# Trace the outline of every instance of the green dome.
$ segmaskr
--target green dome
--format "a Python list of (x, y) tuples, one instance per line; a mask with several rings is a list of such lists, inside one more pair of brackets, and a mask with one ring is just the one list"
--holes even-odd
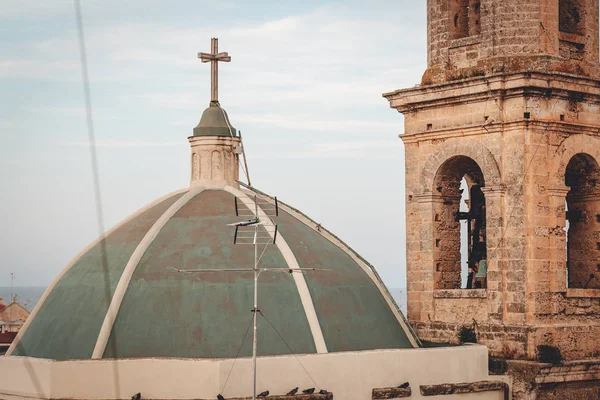
[(237, 136), (236, 129), (231, 126), (227, 112), (220, 106), (218, 102), (212, 101), (209, 106), (203, 113), (200, 122), (193, 130), (193, 136)]
[[(100, 358), (172, 357), (183, 358), (235, 358), (252, 318), (253, 273), (214, 272), (183, 274), (171, 269), (200, 269), (253, 268), (254, 247), (250, 245), (234, 245), (232, 223), (240, 220), (235, 211), (234, 198), (253, 199), (255, 194), (227, 186), (223, 189), (193, 188), (180, 191), (156, 201), (113, 228), (102, 241), (93, 245), (76, 257), (47, 290), (18, 337), (11, 355), (61, 360), (90, 358), (101, 341)], [(277, 332), (289, 343), (294, 353), (307, 354), (319, 352), (319, 346), (327, 352), (354, 351), (414, 347), (416, 343), (403, 317), (374, 270), (341, 241), (292, 207), (281, 204), (279, 217), (273, 217), (278, 229), (276, 244), (268, 247), (260, 262), (261, 268), (314, 268), (328, 271), (300, 274), (262, 273), (259, 286), (259, 308), (277, 331), (259, 316), (258, 351), (259, 356), (289, 354), (289, 349)], [(121, 296), (114, 323), (105, 328), (109, 304), (113, 304)], [(252, 334), (249, 333), (241, 348), (240, 356), (249, 356), (252, 352)], [(238, 204), (243, 213), (252, 209)], [(103, 248), (106, 252), (106, 267), (103, 262)]]

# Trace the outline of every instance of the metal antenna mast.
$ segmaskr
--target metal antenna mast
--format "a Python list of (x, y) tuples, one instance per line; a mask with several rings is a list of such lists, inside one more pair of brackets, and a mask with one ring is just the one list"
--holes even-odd
[(10, 272), (11, 278), (11, 293), (10, 302), (12, 302), (14, 298), (14, 272)]
[[(9, 304), (11, 304), (15, 302), (14, 295), (14, 272), (10, 272), (11, 278), (11, 296)], [(15, 307), (11, 307), (10, 309), (8, 331), (10, 332), (15, 328), (11, 328), (11, 326), (15, 326), (13, 324), (12, 316), (13, 308)]]
[[(277, 225), (273, 222), (273, 218), (278, 216), (278, 204), (276, 196), (273, 204), (254, 194), (254, 211), (240, 203), (236, 196), (235, 205), (236, 216), (247, 217), (251, 219), (227, 225), (235, 227), (234, 238), (234, 244), (252, 245), (254, 249), (254, 265), (253, 269), (245, 268), (221, 269), (198, 269), (184, 270), (171, 267), (175, 271), (182, 273), (227, 272), (248, 272), (253, 271), (254, 275), (253, 324), (253, 400), (256, 400), (257, 386), (257, 315), (260, 311), (258, 307), (258, 278), (264, 272), (303, 273), (307, 271), (315, 271), (315, 268), (259, 268), (259, 264), (268, 246), (275, 243), (277, 238)], [(262, 250), (259, 256), (259, 246)]]

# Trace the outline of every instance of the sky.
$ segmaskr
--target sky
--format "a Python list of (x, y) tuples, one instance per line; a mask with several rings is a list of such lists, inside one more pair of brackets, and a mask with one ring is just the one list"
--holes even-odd
[[(219, 37), (219, 50), (229, 52), (233, 62), (219, 65), (219, 101), (229, 114), (233, 126), (242, 131), (253, 186), (299, 209), (337, 235), (373, 264), (389, 287), (405, 287), (404, 147), (398, 137), (403, 131), (403, 118), (380, 94), (417, 85), (426, 67), (426, 10), (424, 1), (143, 1), (83, 0), (82, 8), (98, 159), (104, 225), (107, 229), (152, 200), (189, 185), (189, 145), (187, 140), (210, 99), (210, 66), (197, 59), (197, 52), (210, 52), (210, 37)], [(46, 286), (78, 252), (99, 235), (73, 1), (58, 0), (40, 1), (3, 0), (0, 9), (0, 180), (2, 187), (0, 199), (0, 286), (10, 285), (10, 272), (15, 272), (15, 286)]]

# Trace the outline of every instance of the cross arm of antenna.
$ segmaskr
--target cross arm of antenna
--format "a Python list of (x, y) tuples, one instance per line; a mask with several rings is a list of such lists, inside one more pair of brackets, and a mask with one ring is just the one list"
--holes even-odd
[(284, 272), (292, 274), (293, 273), (304, 273), (308, 271), (327, 271), (326, 269), (304, 268), (263, 268), (259, 269), (259, 275), (263, 272)]
[(174, 267), (169, 267), (169, 268), (180, 273), (188, 273), (209, 272), (252, 272), (253, 270), (252, 268), (248, 268), (226, 269), (178, 269)]
[[(169, 268), (180, 273), (188, 273), (211, 272), (250, 272), (255, 271), (251, 268), (245, 268), (223, 269), (178, 269), (171, 266)], [(259, 268), (259, 272), (271, 271), (274, 272), (286, 272), (291, 273), (298, 272), (302, 273), (308, 271), (330, 271), (330, 269), (303, 268)]]
[(262, 222), (257, 218), (249, 220), (230, 224), (227, 225), (230, 226), (249, 226), (260, 225), (264, 225), (264, 223)]
[(263, 268), (260, 270), (267, 271), (273, 271), (292, 272), (313, 271), (329, 271), (329, 269), (325, 269), (307, 268)]

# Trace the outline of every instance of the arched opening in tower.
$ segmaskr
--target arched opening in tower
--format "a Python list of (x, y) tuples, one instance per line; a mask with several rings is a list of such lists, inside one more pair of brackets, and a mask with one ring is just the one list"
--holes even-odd
[(439, 168), (434, 181), (434, 192), (438, 197), (438, 201), (434, 202), (433, 213), (434, 264), (435, 268), (434, 272), (435, 289), (485, 288), (487, 284), (487, 260), (485, 199), (482, 190), (484, 183), (484, 177), (482, 171), (475, 161), (465, 156), (457, 156), (449, 159)]
[(449, 4), (449, 15), (450, 35), (451, 39), (457, 39), (470, 36), (479, 35), (481, 30), (480, 25), (480, 0), (448, 0)]
[(565, 177), (565, 185), (570, 188), (566, 200), (566, 256), (567, 284), (569, 288), (589, 288), (600, 289), (600, 169), (597, 161), (591, 155), (580, 153), (572, 157), (566, 168)]
[(584, 18), (586, 11), (585, 5), (583, 4), (584, 0), (559, 0), (559, 30), (562, 32), (583, 35), (585, 34), (585, 29)]

